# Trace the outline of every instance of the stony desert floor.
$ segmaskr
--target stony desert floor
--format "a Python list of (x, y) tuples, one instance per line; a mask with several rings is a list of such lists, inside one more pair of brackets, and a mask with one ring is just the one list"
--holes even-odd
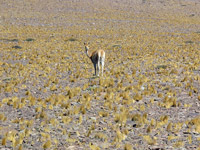
[[(18, 1), (8, 0), (1, 0), (0, 5), (0, 149), (5, 150), (17, 149), (34, 150), (43, 149), (74, 150), (176, 150), (193, 150), (200, 149), (200, 0), (93, 0), (22, 0)], [(85, 54), (84, 42), (90, 42), (90, 51), (104, 49), (106, 53), (104, 75), (100, 77), (94, 76), (93, 64)]]

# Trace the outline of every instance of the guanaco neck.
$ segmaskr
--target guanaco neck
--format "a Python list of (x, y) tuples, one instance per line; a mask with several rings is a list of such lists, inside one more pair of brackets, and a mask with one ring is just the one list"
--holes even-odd
[(90, 59), (91, 57), (91, 56), (88, 51), (89, 51), (89, 48), (86, 46), (85, 45), (86, 54)]

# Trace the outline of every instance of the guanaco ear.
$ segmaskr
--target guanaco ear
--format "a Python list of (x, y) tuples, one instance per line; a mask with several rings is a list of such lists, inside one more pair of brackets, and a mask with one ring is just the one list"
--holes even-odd
[(84, 42), (84, 45), (87, 46), (91, 43), (88, 42)]

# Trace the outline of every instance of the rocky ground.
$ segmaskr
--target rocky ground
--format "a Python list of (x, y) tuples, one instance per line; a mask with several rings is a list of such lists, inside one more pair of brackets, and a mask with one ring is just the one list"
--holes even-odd
[[(16, 1), (9, 0), (0, 2), (0, 115), (0, 149), (58, 149), (81, 150), (90, 149), (94, 150), (107, 149), (144, 150), (149, 149), (153, 150), (166, 149), (189, 149), (193, 150), (200, 149), (200, 70), (200, 2), (196, 0), (120, 0), (101, 1), (95, 0), (71, 0), (67, 1), (61, 0), (26, 0)], [(90, 42), (90, 50), (104, 49), (106, 53), (105, 72), (103, 77), (93, 77), (94, 70), (92, 64), (85, 54), (83, 42)]]

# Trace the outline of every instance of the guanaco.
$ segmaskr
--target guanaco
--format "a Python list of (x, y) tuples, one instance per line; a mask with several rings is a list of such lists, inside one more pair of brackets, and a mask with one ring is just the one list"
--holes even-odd
[(90, 53), (89, 51), (88, 53), (89, 49), (89, 43), (84, 42), (86, 43), (84, 43), (86, 55), (89, 57), (93, 64), (94, 65), (95, 75), (96, 77), (96, 75), (99, 76), (100, 66), (101, 63), (101, 71), (103, 77), (104, 64), (105, 58), (105, 51), (100, 49), (101, 50), (97, 50)]

